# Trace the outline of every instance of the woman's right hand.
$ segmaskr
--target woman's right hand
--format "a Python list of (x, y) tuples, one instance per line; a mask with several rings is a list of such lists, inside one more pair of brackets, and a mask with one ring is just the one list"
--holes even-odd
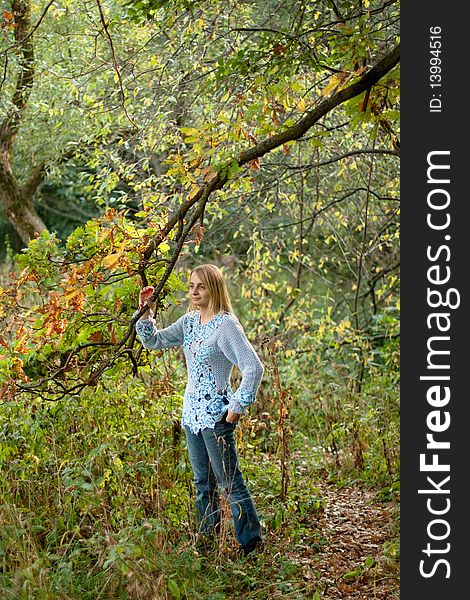
[[(156, 289), (152, 286), (146, 286), (140, 291), (139, 300), (139, 309), (141, 309), (145, 306), (152, 310), (155, 308), (156, 303), (149, 300)], [(144, 318), (148, 316), (148, 311), (144, 314)]]

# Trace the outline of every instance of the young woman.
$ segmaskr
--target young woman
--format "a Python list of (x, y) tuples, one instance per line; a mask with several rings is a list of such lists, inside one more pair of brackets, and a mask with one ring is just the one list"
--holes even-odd
[[(136, 322), (136, 331), (144, 347), (148, 349), (157, 349), (181, 345), (184, 351), (188, 375), (183, 404), (182, 425), (184, 426), (196, 492), (195, 501), (199, 532), (203, 534), (216, 533), (220, 524), (220, 511), (218, 499), (218, 485), (231, 506), (237, 539), (244, 554), (261, 548), (263, 544), (257, 512), (239, 467), (234, 431), (240, 417), (255, 400), (263, 372), (263, 366), (233, 312), (223, 274), (215, 265), (205, 264), (197, 267), (191, 272), (189, 287), (189, 311), (169, 327), (158, 330), (149, 313), (154, 306), (149, 300), (155, 288), (147, 287), (141, 289), (139, 307), (149, 306), (149, 310)], [(242, 380), (235, 392), (230, 387), (230, 377), (233, 364), (241, 370)]]

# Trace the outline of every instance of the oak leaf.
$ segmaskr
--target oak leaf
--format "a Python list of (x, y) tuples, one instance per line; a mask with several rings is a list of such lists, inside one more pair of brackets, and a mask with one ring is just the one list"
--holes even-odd
[(103, 267), (107, 269), (112, 269), (116, 267), (124, 253), (122, 251), (115, 253), (111, 254), (106, 257), (103, 258), (102, 263)]

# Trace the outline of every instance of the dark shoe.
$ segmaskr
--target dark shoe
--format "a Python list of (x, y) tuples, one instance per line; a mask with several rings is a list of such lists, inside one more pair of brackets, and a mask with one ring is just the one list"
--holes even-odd
[(249, 544), (245, 546), (241, 546), (241, 552), (243, 556), (246, 556), (254, 552), (259, 553), (259, 552), (263, 552), (265, 548), (264, 542), (262, 541), (256, 541), (255, 543)]

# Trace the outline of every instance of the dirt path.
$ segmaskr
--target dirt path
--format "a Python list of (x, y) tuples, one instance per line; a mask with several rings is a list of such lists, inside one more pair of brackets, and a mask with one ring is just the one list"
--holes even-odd
[(378, 502), (373, 492), (355, 487), (347, 488), (339, 488), (333, 485), (319, 482), (320, 496), (325, 499), (326, 504), (323, 512), (319, 513), (316, 525), (316, 543), (311, 547), (305, 549), (307, 555), (303, 560), (305, 567), (305, 576), (314, 578), (322, 591), (321, 598), (331, 600), (345, 599), (352, 600), (391, 600), (399, 598), (399, 564), (394, 554), (397, 549), (391, 544), (393, 524), (392, 504)]

